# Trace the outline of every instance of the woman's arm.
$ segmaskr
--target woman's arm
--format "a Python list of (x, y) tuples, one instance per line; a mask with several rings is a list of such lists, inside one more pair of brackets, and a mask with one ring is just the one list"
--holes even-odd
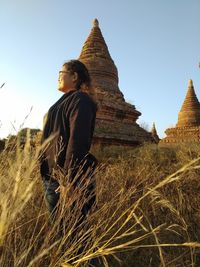
[(92, 140), (92, 134), (93, 134), (92, 130), (95, 122), (94, 117), (96, 114), (92, 101), (91, 103), (87, 98), (82, 96), (77, 99), (73, 105), (70, 115), (69, 119), (70, 127), (70, 135), (67, 148), (64, 169), (68, 172), (69, 176), (69, 181), (72, 182), (75, 176), (78, 169), (78, 166), (80, 162), (88, 152), (90, 148)]

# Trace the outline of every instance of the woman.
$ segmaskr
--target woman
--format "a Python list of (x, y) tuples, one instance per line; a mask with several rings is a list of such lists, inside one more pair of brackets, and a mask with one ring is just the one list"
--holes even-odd
[[(87, 93), (83, 91), (83, 87), (90, 87), (91, 83), (90, 77), (86, 66), (81, 62), (77, 60), (72, 60), (63, 64), (61, 71), (59, 72), (58, 89), (65, 94), (49, 109), (44, 126), (42, 138), (42, 143), (44, 147), (42, 152), (40, 170), (45, 190), (45, 198), (48, 209), (50, 213), (51, 223), (55, 222), (55, 216), (60, 197), (66, 194), (72, 194), (77, 187), (80, 186), (81, 175), (87, 173), (88, 180), (92, 175), (97, 165), (98, 161), (93, 155), (89, 153), (95, 125), (97, 106), (93, 99)], [(82, 221), (94, 205), (96, 200), (95, 194), (84, 205), (81, 210)], [(86, 189), (90, 191), (95, 189), (95, 181)], [(55, 177), (59, 170), (62, 175), (62, 179)], [(83, 166), (82, 174), (77, 175), (80, 169), (79, 166)], [(69, 185), (72, 188), (69, 190)]]

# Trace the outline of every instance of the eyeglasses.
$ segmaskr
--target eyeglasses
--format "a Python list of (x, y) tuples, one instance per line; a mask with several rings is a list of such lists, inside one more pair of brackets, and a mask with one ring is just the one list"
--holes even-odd
[(59, 71), (59, 76), (65, 73), (71, 73), (68, 71)]

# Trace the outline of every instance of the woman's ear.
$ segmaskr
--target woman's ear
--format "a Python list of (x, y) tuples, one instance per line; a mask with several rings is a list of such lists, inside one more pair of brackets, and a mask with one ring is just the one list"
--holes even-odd
[(74, 72), (73, 74), (72, 81), (76, 83), (78, 79), (78, 75), (77, 72)]

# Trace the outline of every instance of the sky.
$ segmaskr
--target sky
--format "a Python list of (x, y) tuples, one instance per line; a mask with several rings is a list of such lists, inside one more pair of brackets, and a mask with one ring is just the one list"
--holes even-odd
[(74, 1), (62, 0), (0, 0), (0, 85), (5, 84), (0, 90), (0, 139), (14, 133), (23, 127), (42, 128), (43, 117), (53, 103), (63, 95), (57, 89), (58, 72), (64, 62), (79, 57), (81, 49), (91, 30), (94, 18), (98, 19), (101, 30), (112, 58), (118, 68), (119, 80), (119, 87), (123, 94), (126, 101), (133, 104), (142, 114), (137, 122), (150, 130), (154, 121), (160, 138), (165, 136), (165, 129), (176, 125), (179, 112), (187, 91), (188, 80), (192, 78), (197, 97), (200, 101), (200, 70), (198, 66), (200, 59), (200, 33), (199, 28), (200, 0), (194, 0), (97, 0), (78, 0)]

